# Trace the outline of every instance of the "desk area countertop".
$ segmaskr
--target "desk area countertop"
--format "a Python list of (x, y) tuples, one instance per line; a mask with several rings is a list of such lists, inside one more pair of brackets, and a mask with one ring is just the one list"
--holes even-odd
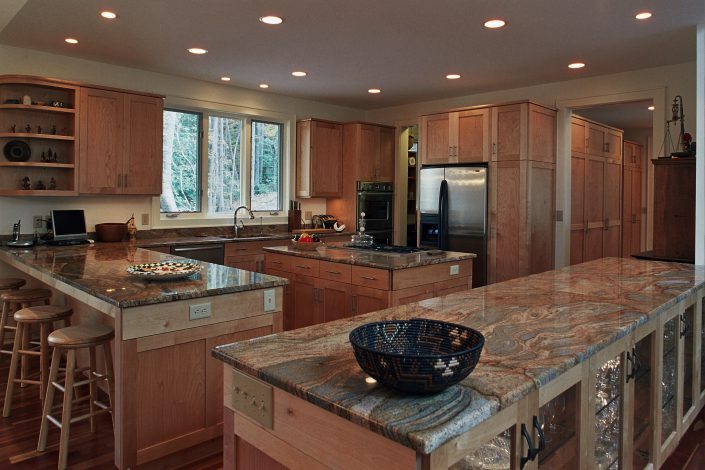
[(132, 276), (125, 271), (127, 267), (134, 264), (157, 262), (180, 257), (139, 248), (127, 243), (97, 243), (93, 245), (65, 246), (40, 246), (27, 249), (0, 247), (0, 260), (62, 291), (59, 282), (115, 307), (124, 308), (218, 295), (281, 286), (289, 283), (286, 279), (205, 262), (198, 262), (204, 267), (200, 273), (182, 280), (172, 281), (146, 281)]
[(476, 258), (477, 254), (435, 250), (433, 251), (408, 254), (382, 253), (345, 247), (343, 243), (331, 243), (323, 246), (314, 251), (305, 251), (297, 249), (290, 245), (285, 246), (265, 247), (264, 250), (271, 253), (314, 259), (331, 262), (347, 264), (389, 270), (397, 270)]
[[(463, 434), (623, 337), (703, 287), (703, 269), (692, 265), (616, 258), (606, 258), (586, 263), (350, 318), (243, 342), (216, 347), (213, 355), (231, 366), (326, 410), (424, 454), (429, 454), (451, 439)], [(378, 384), (366, 383), (366, 376), (355, 360), (348, 336), (353, 328), (368, 322), (416, 317), (428, 318), (471, 326), (485, 334), (486, 343), (478, 366), (468, 378), (436, 395), (416, 396), (402, 394)]]

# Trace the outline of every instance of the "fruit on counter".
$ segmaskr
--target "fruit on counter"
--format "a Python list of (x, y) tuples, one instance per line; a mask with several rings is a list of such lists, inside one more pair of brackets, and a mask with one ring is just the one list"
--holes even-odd
[(303, 234), (297, 234), (292, 237), (293, 240), (298, 242), (307, 243), (317, 243), (321, 241), (319, 236), (316, 234), (301, 233)]

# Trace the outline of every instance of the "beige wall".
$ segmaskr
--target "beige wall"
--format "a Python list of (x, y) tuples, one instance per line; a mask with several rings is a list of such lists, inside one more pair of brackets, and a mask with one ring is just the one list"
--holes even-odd
[[(256, 114), (276, 113), (294, 120), (313, 116), (337, 121), (360, 120), (365, 114), (359, 110), (265, 92), (254, 91), (230, 85), (224, 85), (91, 61), (37, 51), (0, 45), (0, 74), (19, 74), (45, 76), (94, 84), (162, 94), (166, 96), (166, 105), (187, 103), (193, 106), (203, 106), (219, 108), (234, 106), (239, 110)], [(32, 215), (47, 215), (52, 208), (85, 208), (89, 231), (96, 223), (124, 221), (133, 213), (137, 216), (138, 228), (150, 228), (140, 224), (142, 214), (150, 214), (150, 221), (159, 214), (152, 214), (152, 198), (135, 196), (86, 196), (82, 197), (0, 197), (0, 213), (2, 217), (1, 234), (11, 232), (11, 224), (22, 219), (23, 233), (31, 233)], [(325, 199), (304, 200), (301, 209), (315, 213), (325, 213)], [(228, 221), (215, 221), (211, 225), (231, 223)], [(289, 178), (289, 187), (293, 186), (293, 178)], [(285, 196), (285, 205), (290, 196)]]

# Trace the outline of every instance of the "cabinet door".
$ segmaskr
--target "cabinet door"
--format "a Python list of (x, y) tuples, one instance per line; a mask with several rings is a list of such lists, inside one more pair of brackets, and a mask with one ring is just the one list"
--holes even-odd
[(125, 94), (124, 148), (123, 181), (122, 193), (129, 194), (160, 195), (162, 188), (162, 173), (163, 155), (162, 151), (163, 131), (163, 100), (159, 98), (128, 94)]
[(317, 300), (323, 313), (323, 321), (326, 322), (346, 318), (351, 316), (351, 299), (352, 285), (345, 283), (322, 279), (316, 279), (316, 286), (318, 290), (317, 296)]
[(315, 278), (297, 275), (292, 284), (293, 297), (292, 302), (293, 318), (292, 328), (299, 328), (319, 324), (323, 322), (323, 315), (320, 307), (318, 303), (318, 296), (315, 290)]
[(578, 264), (584, 262), (584, 245), (586, 230), (585, 203), (585, 171), (586, 159), (583, 157), (574, 157), (571, 160), (571, 251), (570, 264)]
[(586, 123), (588, 132), (587, 149), (587, 154), (597, 157), (605, 158), (605, 136), (606, 130), (604, 127), (591, 123)]
[(396, 132), (394, 128), (381, 127), (379, 131), (379, 146), (377, 168), (377, 181), (393, 182), (395, 178), (395, 163), (396, 159), (395, 144), (395, 140)]
[[(631, 186), (631, 191), (632, 227), (631, 234), (632, 238), (631, 245), (632, 253), (638, 253), (642, 251), (641, 244), (641, 230), (642, 214), (641, 191), (642, 175), (641, 170), (636, 166), (632, 173)], [(622, 221), (623, 225), (626, 221), (625, 219)]]
[(655, 454), (653, 446), (654, 424), (653, 402), (656, 382), (655, 369), (656, 360), (655, 355), (656, 334), (653, 327), (645, 326), (646, 330), (637, 330), (631, 351), (627, 351), (626, 378), (627, 389), (625, 395), (627, 407), (626, 414), (628, 421), (632, 423), (631, 430), (631, 436), (627, 436), (626, 444), (631, 451), (624, 453), (624, 468), (644, 469), (655, 462)]
[(358, 148), (357, 157), (358, 179), (364, 181), (377, 181), (377, 176), (380, 145), (380, 128), (376, 126), (364, 124), (358, 124)]
[[(627, 258), (631, 256), (634, 251), (632, 248), (632, 229), (634, 228), (633, 217), (634, 212), (632, 208), (632, 184), (634, 168), (625, 165), (623, 169), (623, 188), (622, 193), (623, 197), (622, 206), (622, 256)], [(625, 149), (627, 145), (625, 142)]]
[(605, 129), (605, 157), (615, 162), (622, 162), (622, 133), (619, 131), (611, 129)]
[(678, 343), (678, 319), (677, 306), (664, 314), (660, 320), (661, 326), (659, 331), (660, 339), (657, 349), (659, 356), (659, 366), (661, 373), (661, 382), (657, 395), (657, 402), (660, 406), (657, 412), (661, 424), (659, 448), (660, 456), (665, 456), (676, 446), (677, 418), (677, 401)]
[(449, 114), (437, 114), (439, 115), (425, 116), (422, 120), (422, 131), (423, 163), (428, 164), (440, 164), (449, 162), (450, 150), (450, 118)]
[(312, 121), (311, 126), (311, 142), (310, 181), (312, 197), (336, 197), (341, 195), (342, 191), (342, 125), (335, 123)]
[(571, 151), (583, 154), (587, 152), (588, 126), (588, 122), (572, 117), (571, 120)]
[[(531, 413), (537, 416), (543, 433), (545, 448), (538, 453), (538, 468), (547, 469), (575, 469), (580, 468), (580, 449), (581, 433), (589, 431), (580, 428), (581, 404), (581, 366), (563, 375), (555, 385), (560, 383), (562, 390), (550, 396), (546, 396), (552, 388), (547, 387), (539, 391), (540, 398), (539, 402), (540, 407), (537, 413)], [(537, 441), (541, 436), (535, 436)]]
[(696, 382), (695, 356), (697, 335), (695, 330), (696, 322), (697, 299), (693, 296), (690, 300), (686, 302), (679, 316), (679, 364), (681, 364), (678, 371), (679, 381), (679, 390), (682, 397), (679, 401), (681, 405), (679, 412), (681, 427), (683, 431), (687, 429), (695, 418), (696, 404), (699, 396), (698, 389)]
[(225, 265), (231, 267), (235, 268), (249, 271), (254, 272), (262, 272), (262, 264), (264, 257), (263, 255), (241, 255), (237, 256), (226, 256), (225, 261)]
[(354, 285), (352, 288), (352, 293), (353, 297), (352, 302), (352, 315), (358, 315), (375, 311), (387, 308), (389, 301), (389, 291), (370, 288)]
[(122, 172), (123, 168), (125, 111), (124, 93), (88, 88), (81, 88), (81, 99), (79, 153), (79, 192), (86, 194), (114, 194), (122, 191)]
[(516, 161), (522, 159), (522, 130), (526, 124), (522, 122), (522, 107), (527, 105), (506, 105), (492, 108), (492, 161)]
[(621, 203), (622, 193), (621, 189), (622, 173), (622, 168), (621, 164), (609, 161), (604, 163), (604, 212), (603, 257), (616, 257), (620, 256), (621, 230)]
[(604, 208), (604, 162), (590, 157), (585, 160), (585, 199), (584, 197), (585, 216), (587, 223), (587, 231), (585, 234), (584, 256), (583, 261), (589, 261), (603, 257)]
[(485, 162), (489, 161), (489, 141), (490, 137), (489, 132), (490, 110), (487, 108), (482, 109), (463, 111), (457, 113), (457, 148), (455, 151), (458, 163), (464, 163)]

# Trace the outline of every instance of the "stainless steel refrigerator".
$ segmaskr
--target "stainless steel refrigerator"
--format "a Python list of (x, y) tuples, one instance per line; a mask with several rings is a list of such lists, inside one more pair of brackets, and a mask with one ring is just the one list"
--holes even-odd
[(478, 257), (473, 260), (473, 287), (484, 286), (487, 281), (487, 249), (488, 227), (487, 202), (487, 165), (448, 165), (446, 166), (424, 166), (420, 171), (420, 183), (419, 187), (420, 199), (420, 247), (436, 247), (443, 250), (476, 253)]

